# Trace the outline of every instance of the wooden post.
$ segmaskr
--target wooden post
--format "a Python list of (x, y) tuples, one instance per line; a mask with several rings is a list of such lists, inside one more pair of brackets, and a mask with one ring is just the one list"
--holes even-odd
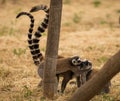
[(55, 92), (56, 90), (57, 92), (56, 83), (56, 69), (57, 59), (56, 61), (58, 53), (59, 41), (60, 28), (61, 22), (62, 5), (62, 0), (51, 0), (50, 5), (50, 9), (49, 24), (48, 31), (47, 44), (45, 58), (45, 64), (44, 73), (43, 86), (44, 84), (43, 88), (43, 92), (44, 96), (48, 98), (53, 99)]
[(113, 78), (112, 77), (116, 75), (116, 74), (120, 72), (120, 49), (113, 57), (109, 59), (100, 71), (100, 72), (97, 73), (96, 76), (95, 76), (85, 84), (77, 90), (73, 96), (71, 97), (69, 101), (88, 101), (92, 98), (97, 94), (100, 92), (100, 91), (109, 80)]

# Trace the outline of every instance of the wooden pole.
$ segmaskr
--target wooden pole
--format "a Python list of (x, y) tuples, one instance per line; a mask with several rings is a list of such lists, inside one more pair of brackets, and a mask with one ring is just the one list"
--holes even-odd
[(59, 42), (60, 28), (61, 22), (62, 6), (62, 0), (51, 0), (50, 5), (50, 9), (49, 24), (48, 31), (47, 44), (46, 48), (45, 61), (44, 76), (43, 81), (43, 92), (44, 96), (48, 98), (53, 99), (55, 92), (56, 90), (57, 92), (56, 83), (56, 69), (57, 59), (56, 61), (58, 53)]
[(107, 61), (103, 67), (96, 75), (97, 76), (95, 76), (85, 84), (77, 90), (73, 96), (71, 97), (69, 101), (88, 101), (92, 98), (97, 94), (100, 92), (100, 91), (109, 80), (113, 78), (112, 77), (116, 75), (116, 74), (120, 72), (120, 49), (114, 56)]

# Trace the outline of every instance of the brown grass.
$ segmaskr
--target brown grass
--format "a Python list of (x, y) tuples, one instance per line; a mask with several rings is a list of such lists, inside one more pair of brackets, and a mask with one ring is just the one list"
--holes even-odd
[[(62, 23), (60, 42), (59, 50), (59, 54), (67, 57), (68, 56), (79, 55), (83, 58), (86, 58), (92, 61), (94, 68), (101, 68), (104, 63), (116, 52), (120, 49), (120, 26), (118, 23), (118, 18), (120, 14), (119, 0), (114, 0), (116, 1), (110, 0), (97, 0), (101, 3), (96, 6), (95, 0), (90, 0), (86, 2), (85, 0), (64, 0), (63, 10)], [(0, 45), (1, 43), (0, 52), (0, 101), (48, 101), (48, 99), (45, 100), (42, 94), (42, 88), (37, 88), (37, 85), (40, 80), (37, 74), (35, 65), (33, 63), (29, 50), (27, 46), (27, 32), (29, 24), (29, 19), (26, 17), (22, 17), (16, 21), (15, 16), (21, 11), (28, 11), (33, 6), (38, 4), (49, 4), (48, 0), (30, 0), (32, 1), (26, 0), (2, 0), (5, 1), (0, 4)], [(120, 101), (120, 73), (112, 79), (111, 93), (107, 94), (99, 95), (92, 99), (92, 101)], [(57, 94), (55, 101), (66, 101), (74, 93), (76, 89), (76, 85), (68, 85), (64, 95)], [(35, 27), (37, 27), (39, 23), (44, 16), (44, 12), (38, 12), (33, 14), (36, 20)], [(46, 34), (45, 33), (40, 42), (42, 52), (44, 55), (46, 44)]]

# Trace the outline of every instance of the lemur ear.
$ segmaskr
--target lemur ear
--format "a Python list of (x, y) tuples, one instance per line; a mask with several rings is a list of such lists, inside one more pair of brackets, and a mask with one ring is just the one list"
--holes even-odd
[(77, 60), (77, 64), (78, 62), (80, 64), (82, 61), (79, 57)]

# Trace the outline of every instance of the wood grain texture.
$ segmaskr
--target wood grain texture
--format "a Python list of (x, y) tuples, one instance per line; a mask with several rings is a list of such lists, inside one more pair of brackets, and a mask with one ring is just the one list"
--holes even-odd
[(60, 30), (61, 21), (62, 5), (62, 0), (51, 0), (50, 5), (50, 9), (49, 24), (48, 29), (47, 44), (46, 48), (45, 61), (44, 75), (44, 79), (43, 84), (44, 84), (43, 91), (44, 96), (48, 98), (53, 99), (56, 91), (57, 91), (56, 86), (56, 69), (57, 59), (56, 61), (58, 53), (59, 42)]

